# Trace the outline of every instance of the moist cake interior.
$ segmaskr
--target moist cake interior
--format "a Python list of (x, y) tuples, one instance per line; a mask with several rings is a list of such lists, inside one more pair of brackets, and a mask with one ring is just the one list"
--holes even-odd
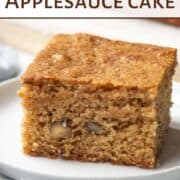
[(176, 63), (176, 49), (144, 44), (115, 41), (91, 35), (81, 33), (72, 35), (58, 35), (54, 36), (45, 49), (40, 52), (35, 58), (22, 77), (22, 87), (18, 94), (22, 97), (22, 104), (24, 108), (23, 135), (23, 145), (25, 153), (35, 156), (43, 156), (53, 158), (62, 158), (82, 161), (99, 162), (110, 162), (116, 164), (121, 164), (134, 165), (145, 168), (152, 168), (156, 167), (161, 148), (167, 134), (170, 117), (171, 95), (172, 77)]
[(161, 87), (158, 95), (153, 97), (151, 92), (139, 90), (135, 88), (129, 90), (122, 88), (99, 88), (86, 85), (73, 85), (50, 82), (40, 85), (25, 85), (20, 93), (24, 100), (23, 104), (25, 108), (25, 115), (24, 128), (24, 149), (26, 153), (33, 155), (47, 156), (53, 158), (62, 157), (66, 159), (78, 159), (84, 161), (111, 161), (117, 164), (124, 164), (137, 165), (141, 167), (154, 167), (156, 163), (156, 157), (158, 156), (162, 143), (166, 136), (170, 118), (169, 114), (171, 85), (171, 80), (168, 74)]

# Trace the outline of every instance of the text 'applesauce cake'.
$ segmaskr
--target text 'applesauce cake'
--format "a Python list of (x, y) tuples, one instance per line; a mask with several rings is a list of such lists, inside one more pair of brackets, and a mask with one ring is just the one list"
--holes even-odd
[(115, 41), (96, 36), (78, 33), (80, 34), (69, 35), (61, 34), (54, 36), (45, 49), (38, 54), (33, 62), (28, 68), (22, 77), (22, 87), (19, 92), (24, 109), (23, 138), (23, 144), (25, 153), (34, 156), (43, 156), (51, 158), (56, 158), (60, 157), (65, 159), (74, 160), (96, 162), (110, 162), (114, 164), (121, 164), (134, 165), (145, 168), (154, 168), (157, 162), (158, 156), (167, 132), (170, 119), (171, 93), (172, 77), (176, 63), (176, 49), (143, 44), (131, 43), (120, 41)]

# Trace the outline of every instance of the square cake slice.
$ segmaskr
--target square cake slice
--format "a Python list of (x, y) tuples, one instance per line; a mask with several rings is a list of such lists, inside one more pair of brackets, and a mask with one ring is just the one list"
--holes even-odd
[(131, 43), (120, 41), (115, 41), (92, 35), (79, 33), (71, 35), (61, 34), (54, 36), (47, 46), (36, 57), (33, 62), (28, 68), (22, 77), (22, 87), (19, 92), (22, 99), (22, 104), (24, 108), (23, 135), (23, 145), (25, 153), (34, 156), (43, 156), (51, 158), (60, 158), (72, 160), (95, 162), (109, 162), (115, 164), (120, 164), (133, 165), (145, 168), (155, 168), (163, 142), (166, 137), (170, 120), (171, 93), (172, 79), (176, 63), (176, 49), (136, 43)]

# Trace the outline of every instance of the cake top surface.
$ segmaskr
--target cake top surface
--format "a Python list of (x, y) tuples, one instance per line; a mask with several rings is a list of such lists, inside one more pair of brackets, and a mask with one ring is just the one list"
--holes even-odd
[(176, 49), (143, 44), (111, 40), (92, 35), (79, 33), (71, 35), (61, 34), (54, 36), (45, 49), (40, 52), (35, 58), (32, 64), (28, 68), (22, 77), (23, 83), (28, 83), (41, 82), (45, 80), (51, 80), (75, 83), (82, 83), (92, 84), (98, 86), (128, 87), (149, 88), (158, 86), (161, 82), (166, 72), (174, 67), (176, 60)]

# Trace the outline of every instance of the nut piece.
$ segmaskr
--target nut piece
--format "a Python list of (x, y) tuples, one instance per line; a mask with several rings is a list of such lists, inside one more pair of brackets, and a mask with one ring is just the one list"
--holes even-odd
[(63, 117), (61, 120), (62, 126), (65, 127), (70, 127), (70, 126), (72, 122), (72, 120), (67, 117)]
[(61, 122), (55, 122), (51, 125), (50, 130), (50, 136), (55, 139), (67, 138), (71, 136), (71, 132), (70, 128), (66, 127), (65, 128)]
[(103, 133), (103, 129), (101, 125), (100, 125), (95, 122), (89, 122), (91, 121), (88, 122), (85, 124), (86, 128), (87, 129), (89, 133), (96, 134), (102, 134)]

